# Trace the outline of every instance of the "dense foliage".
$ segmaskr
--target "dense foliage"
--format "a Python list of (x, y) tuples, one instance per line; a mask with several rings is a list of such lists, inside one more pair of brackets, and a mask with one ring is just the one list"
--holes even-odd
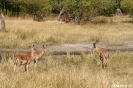
[(0, 8), (1, 8), (0, 12), (7, 14), (5, 15), (14, 16), (21, 16), (25, 17), (25, 14), (29, 14), (34, 17), (32, 18), (35, 20), (39, 20), (44, 18), (44, 17), (52, 15), (57, 16), (58, 14), (58, 20), (60, 20), (60, 17), (64, 17), (64, 21), (70, 21), (71, 19), (76, 20), (74, 21), (78, 23), (82, 20), (86, 20), (89, 21), (90, 19), (90, 18), (101, 15), (108, 16), (115, 14), (116, 10), (116, 8), (121, 8), (123, 12), (133, 14), (133, 1), (131, 0), (0, 0)]

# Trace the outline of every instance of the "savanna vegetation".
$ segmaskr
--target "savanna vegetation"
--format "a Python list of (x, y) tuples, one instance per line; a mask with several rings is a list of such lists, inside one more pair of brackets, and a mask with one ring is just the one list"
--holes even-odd
[[(8, 58), (8, 61), (6, 61), (0, 64), (0, 76), (1, 74), (0, 80), (1, 84), (0, 85), (1, 88), (38, 88), (36, 87), (43, 88), (116, 88), (122, 86), (122, 88), (132, 88), (133, 84), (133, 69), (132, 71), (133, 65), (132, 66), (133, 58), (133, 53), (131, 52), (124, 52), (116, 51), (110, 53), (109, 63), (107, 68), (106, 69), (102, 69), (100, 61), (98, 55), (86, 54), (83, 51), (79, 57), (75, 57), (71, 55), (68, 53), (66, 58), (59, 60), (61, 59), (56, 59), (56, 60), (49, 57), (46, 59), (42, 59), (38, 64), (37, 68), (35, 68), (35, 66), (32, 61), (29, 66), (29, 72), (24, 72), (24, 68), (21, 66), (18, 70), (20, 71), (16, 72), (13, 72), (13, 62), (11, 57)], [(12, 57), (12, 54), (8, 55)]]
[(30, 17), (33, 17), (33, 20), (41, 21), (42, 20), (46, 20), (46, 17), (57, 17), (57, 21), (58, 20), (62, 19), (63, 21), (68, 22), (74, 21), (74, 22), (79, 24), (85, 22), (91, 22), (92, 19), (97, 16), (111, 16), (116, 13), (116, 9), (121, 9), (123, 14), (128, 14), (132, 15), (133, 13), (133, 1), (131, 0), (0, 0), (0, 12), (6, 15), (10, 16), (21, 17), (26, 18), (28, 13)]
[[(0, 63), (0, 82), (1, 82), (0, 86), (4, 88), (19, 88), (17, 87), (24, 88), (37, 88), (35, 87), (44, 88), (113, 88), (118, 86), (122, 86), (130, 88), (133, 86), (133, 69), (132, 71), (133, 65), (132, 66), (133, 58), (133, 53), (127, 51), (123, 52), (119, 51), (111, 52), (110, 51), (110, 55), (107, 69), (102, 69), (100, 61), (98, 55), (94, 54), (87, 54), (83, 52), (78, 57), (73, 55), (67, 54), (66, 58), (58, 59), (53, 59), (49, 53), (47, 53), (43, 56), (49, 56), (45, 59), (41, 58), (36, 69), (33, 62), (30, 63), (29, 68), (29, 72), (24, 72), (24, 69), (21, 65), (18, 72), (13, 72), (13, 59), (14, 55), (21, 53), (7, 53), (1, 52), (1, 57), (6, 60)], [(132, 35), (133, 35), (132, 28), (132, 18), (128, 18), (128, 16), (114, 17), (105, 17), (101, 16), (96, 18), (98, 19), (92, 20), (96, 23), (91, 23), (84, 25), (76, 25), (69, 23), (68, 24), (54, 20), (55, 21), (36, 22), (29, 18), (27, 19), (6, 17), (6, 31), (0, 31), (0, 48), (28, 48), (28, 46), (33, 44), (40, 45), (44, 44), (49, 45), (65, 43), (72, 43), (83, 42), (94, 41), (98, 37), (100, 40), (100, 42), (103, 42), (109, 45), (121, 45), (125, 41), (129, 40), (133, 40)]]
[(99, 38), (101, 43), (102, 42), (103, 42), (109, 45), (122, 45), (123, 41), (133, 40), (132, 34), (133, 35), (132, 29), (133, 27), (132, 22), (132, 18), (128, 18), (128, 16), (114, 17), (107, 17), (99, 16), (101, 17), (97, 17), (91, 21), (93, 21), (94, 22), (85, 25), (81, 25), (67, 24), (63, 22), (54, 20), (53, 21), (37, 22), (29, 18), (28, 19), (16, 18), (13, 17), (13, 18), (6, 17), (6, 31), (1, 31), (0, 34), (0, 47), (3, 48), (28, 48), (29, 45), (36, 44), (38, 45), (43, 44), (50, 45), (54, 44), (71, 43), (77, 43), (82, 42), (95, 41), (96, 38)]
[[(132, 22), (133, 24), (133, 18), (131, 18), (133, 6), (132, 0), (0, 0), (1, 12), (5, 14), (6, 31), (0, 30), (0, 48), (12, 48), (10, 49), (28, 48), (28, 46), (34, 44), (38, 46), (44, 44), (50, 46), (55, 44), (74, 43), (94, 41), (99, 37), (99, 42), (102, 42), (110, 46), (121, 46), (124, 41), (133, 41), (133, 27)], [(0, 75), (1, 75), (0, 80), (0, 87), (3, 88), (119, 88), (133, 88), (133, 64), (132, 66), (133, 60), (133, 53), (128, 51), (123, 52), (121, 51), (116, 51), (110, 52), (108, 67), (104, 69), (102, 69), (100, 60), (98, 54), (88, 54), (82, 51), (79, 56), (72, 55), (68, 52), (65, 58), (59, 59), (53, 59), (49, 52), (43, 55), (47, 57), (47, 58), (42, 57), (38, 64), (36, 68), (33, 62), (30, 63), (29, 68), (29, 72), (24, 72), (23, 65), (19, 68), (18, 72), (13, 72), (13, 61), (14, 55), (23, 54), (18, 52), (0, 52)], [(115, 12), (116, 12), (116, 8), (120, 8), (124, 14), (121, 16), (114, 16)], [(78, 21), (74, 19), (80, 19), (80, 25), (76, 25), (68, 19), (70, 18), (74, 21)], [(60, 14), (62, 21), (56, 21), (60, 19)], [(38, 22), (40, 19), (44, 21)], [(38, 21), (33, 21), (37, 19)], [(3, 59), (4, 57), (4, 61), (1, 61)], [(64, 23), (69, 22), (70, 23)]]

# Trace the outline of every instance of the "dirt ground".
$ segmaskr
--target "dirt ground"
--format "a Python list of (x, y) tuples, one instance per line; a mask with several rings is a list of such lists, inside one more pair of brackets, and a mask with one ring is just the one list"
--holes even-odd
[[(82, 42), (84, 43), (69, 44), (61, 44), (55, 45), (47, 46), (49, 51), (47, 52), (60, 52), (58, 53), (63, 52), (82, 52), (80, 51), (90, 52), (93, 47), (93, 42)], [(110, 51), (114, 51), (118, 50), (123, 51), (133, 51), (133, 41), (124, 41), (122, 45), (118, 46), (110, 46), (100, 42), (97, 44), (97, 48), (98, 47), (101, 49), (106, 49)], [(1, 50), (0, 48), (0, 52), (12, 52), (10, 51), (15, 52), (26, 52), (31, 50), (29, 49), (10, 49), (2, 48)], [(41, 47), (34, 47), (39, 51), (41, 51)]]

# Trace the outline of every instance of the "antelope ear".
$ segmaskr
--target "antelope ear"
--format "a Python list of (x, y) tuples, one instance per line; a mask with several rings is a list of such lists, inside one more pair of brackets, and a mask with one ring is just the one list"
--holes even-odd
[[(29, 46), (30, 49), (32, 47), (30, 46)], [(31, 46), (33, 47), (35, 46), (33, 45)]]

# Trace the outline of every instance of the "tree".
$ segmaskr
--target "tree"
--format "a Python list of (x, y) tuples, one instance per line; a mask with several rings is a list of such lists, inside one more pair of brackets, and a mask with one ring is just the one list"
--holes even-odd
[(5, 18), (3, 14), (1, 14), (1, 29), (4, 30), (6, 29), (5, 24)]
[(129, 13), (127, 14), (133, 15), (133, 1), (131, 0), (122, 0), (121, 3), (121, 7), (124, 13)]
[[(12, 16), (19, 16), (24, 13), (29, 14), (33, 17), (33, 20), (38, 20), (43, 19), (44, 16), (49, 16), (51, 14), (58, 15), (58, 20), (59, 20), (64, 17), (64, 21), (68, 22), (70, 21), (74, 21), (74, 22), (79, 24), (81, 20), (85, 20), (87, 21), (91, 19), (93, 17), (101, 15), (108, 16), (109, 16), (114, 13), (116, 8), (118, 5), (116, 7), (116, 1), (121, 1), (125, 2), (122, 4), (125, 4), (126, 0), (0, 0), (1, 4), (0, 3), (1, 11), (6, 13), (6, 14), (10, 14), (11, 13)], [(130, 1), (132, 0), (127, 0)], [(8, 11), (9, 13), (7, 13)], [(119, 4), (120, 6), (120, 3)], [(126, 8), (127, 10), (127, 7)]]

